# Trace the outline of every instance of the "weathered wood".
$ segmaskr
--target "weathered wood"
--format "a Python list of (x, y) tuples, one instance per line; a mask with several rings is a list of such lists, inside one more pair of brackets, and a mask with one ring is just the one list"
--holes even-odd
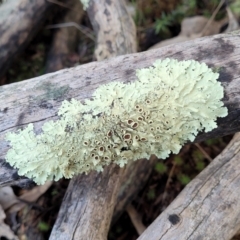
[(91, 97), (92, 93), (99, 85), (107, 83), (111, 81), (119, 81), (128, 82), (136, 79), (135, 72), (136, 69), (150, 66), (156, 59), (168, 57), (175, 58), (180, 60), (187, 59), (194, 59), (208, 64), (208, 65), (219, 69), (220, 76), (219, 81), (221, 81), (225, 89), (224, 103), (228, 107), (229, 111), (228, 116), (222, 119), (218, 119), (218, 128), (209, 133), (203, 133), (198, 136), (196, 141), (200, 141), (211, 138), (234, 133), (240, 130), (240, 101), (239, 97), (240, 85), (239, 44), (240, 35), (239, 31), (233, 33), (225, 34), (202, 38), (176, 45), (171, 45), (166, 47), (145, 52), (121, 56), (100, 62), (94, 62), (73, 68), (63, 70), (25, 81), (0, 87), (0, 162), (2, 167), (0, 169), (0, 184), (17, 184), (19, 181), (16, 171), (11, 169), (8, 165), (4, 165), (4, 158), (6, 153), (9, 148), (8, 143), (4, 140), (5, 134), (9, 131), (15, 131), (20, 128), (31, 122), (33, 123), (38, 134), (44, 122), (57, 118), (56, 114), (61, 103), (65, 99), (76, 98), (74, 99), (83, 100)]
[[(60, 231), (67, 232), (71, 235), (72, 239), (84, 239), (80, 236), (89, 236), (90, 239), (104, 239), (106, 236), (107, 230), (109, 226), (111, 213), (114, 206), (113, 205), (116, 201), (118, 186), (121, 182), (118, 176), (123, 176), (127, 169), (119, 169), (118, 167), (110, 166), (99, 176), (94, 173), (92, 173), (87, 177), (83, 175), (74, 179), (73, 180), (66, 195), (64, 205), (60, 212), (59, 216), (65, 216), (65, 218), (59, 217), (60, 221), (59, 228), (59, 237), (64, 237), (65, 235), (60, 233)], [(55, 80), (51, 86), (51, 79), (50, 82), (48, 76), (54, 76), (54, 74), (46, 76), (47, 80), (43, 80), (44, 86), (32, 84), (32, 87), (26, 87), (25, 92), (33, 88), (32, 96), (31, 93), (27, 94), (22, 98), (14, 99), (21, 104), (23, 103), (22, 108), (23, 111), (19, 114), (19, 121), (16, 125), (16, 127), (20, 127), (28, 121), (31, 122), (32, 113), (37, 112), (37, 108), (45, 108), (53, 112), (47, 118), (53, 117), (56, 112), (57, 106), (62, 99), (69, 96), (68, 94), (72, 89), (67, 87), (66, 84), (60, 85), (59, 89), (55, 89), (57, 83)], [(231, 112), (232, 118), (237, 121), (234, 126), (227, 126), (226, 123), (220, 121), (221, 127), (224, 129), (216, 134), (226, 134), (226, 132), (239, 130), (238, 119), (233, 115), (234, 111), (239, 111), (239, 103), (236, 95), (230, 97), (231, 94), (236, 94), (238, 91), (236, 80), (239, 74), (234, 74), (229, 76), (228, 68), (231, 67), (239, 72), (239, 67), (234, 68), (234, 66), (238, 60), (234, 47), (234, 41), (229, 43), (229, 39), (232, 35), (225, 35), (223, 38), (215, 39), (219, 45), (232, 48), (232, 53), (233, 64), (227, 65), (227, 60), (223, 61), (223, 65), (219, 64), (219, 61), (215, 61), (211, 66), (219, 66), (227, 69), (220, 69), (221, 76), (223, 74), (221, 81), (226, 82), (230, 80), (236, 82), (235, 83), (227, 94), (226, 92), (225, 102), (228, 106), (232, 107)], [(7, 100), (12, 101), (9, 108), (5, 107), (1, 108), (0, 117), (0, 128), (1, 126), (1, 120), (4, 119), (5, 114), (9, 111), (11, 106), (14, 109), (18, 109), (17, 105), (10, 96), (6, 96), (6, 88), (0, 88), (0, 92), (5, 94)], [(7, 179), (4, 175), (3, 177), (4, 182), (12, 181), (11, 171), (5, 163), (4, 169), (8, 170), (4, 174), (10, 174)], [(125, 74), (130, 76), (131, 80), (133, 80), (133, 69), (121, 66), (121, 68), (126, 69)], [(123, 73), (117, 74), (117, 78), (114, 78), (114, 74), (112, 71), (112, 80), (127, 80), (122, 77)], [(93, 211), (93, 206), (94, 202), (99, 204), (98, 209), (100, 209), (99, 214)], [(69, 230), (70, 225), (66, 225), (70, 218), (73, 218), (75, 225)], [(44, 120), (42, 115), (37, 122), (37, 130), (39, 130), (40, 126)], [(175, 52), (176, 58), (181, 59), (187, 59), (188, 55), (179, 55)], [(201, 56), (200, 59), (211, 64), (208, 60), (212, 57)], [(105, 209), (101, 206), (107, 207), (106, 201), (109, 205), (108, 214), (103, 214)], [(71, 204), (77, 200), (81, 199), (83, 201), (76, 205)], [(99, 235), (99, 231), (91, 232), (93, 225), (97, 230), (102, 229)], [(130, 63), (137, 66), (137, 63), (130, 57)], [(28, 180), (21, 179), (21, 183), (29, 184)], [(146, 61), (145, 63), (140, 63), (139, 66), (142, 64), (146, 67), (150, 63)], [(79, 188), (78, 184), (83, 187), (82, 192), (78, 192)], [(201, 136), (203, 139), (208, 137), (205, 133)], [(7, 89), (9, 95), (12, 90), (16, 94), (15, 90)], [(106, 186), (105, 192), (99, 187)], [(15, 180), (18, 180), (18, 175), (14, 174)], [(89, 215), (85, 213), (88, 208), (89, 206)], [(93, 91), (91, 84), (89, 88), (91, 92)], [(92, 95), (87, 93), (85, 97), (89, 97)], [(82, 97), (78, 95), (78, 89), (75, 93), (80, 98)], [(208, 49), (205, 49), (205, 54), (208, 54)], [(110, 56), (102, 54), (103, 58)], [(35, 89), (38, 94), (35, 99)], [(25, 122), (24, 122), (25, 116), (29, 119)], [(88, 89), (86, 81), (85, 91)], [(3, 149), (7, 149), (6, 145), (3, 145)], [(91, 222), (90, 215), (94, 216)], [(77, 82), (71, 86), (77, 86)], [(3, 103), (2, 100), (0, 97), (0, 104)], [(225, 83), (225, 87), (228, 88), (227, 83)], [(26, 103), (24, 97), (28, 98)], [(231, 121), (227, 118), (224, 118), (229, 122)], [(3, 165), (5, 160), (1, 159)], [(18, 86), (21, 89), (24, 85)], [(77, 221), (78, 220), (80, 224), (76, 225)], [(165, 52), (165, 57), (169, 54)], [(113, 65), (113, 66), (117, 69), (117, 65)], [(3, 128), (3, 132), (8, 130)], [(99, 200), (95, 197), (99, 195)], [(104, 77), (104, 72), (102, 72), (102, 76)], [(193, 51), (189, 56), (193, 55)], [(105, 71), (109, 69), (105, 67)], [(75, 206), (74, 210), (71, 206)], [(156, 55), (152, 60), (157, 57)], [(236, 104), (233, 106), (230, 104)], [(106, 195), (100, 195), (104, 193)], [(88, 202), (84, 202), (86, 199)], [(74, 195), (76, 192), (79, 193)], [(84, 226), (83, 224), (87, 222)], [(74, 96), (73, 91), (72, 94)]]
[[(119, 172), (125, 170), (118, 167), (108, 166), (103, 173), (97, 174), (96, 172), (92, 172), (87, 176), (83, 174), (75, 177), (71, 180), (62, 203), (58, 216), (50, 237), (51, 240), (62, 239), (76, 239), (80, 240), (89, 239), (103, 240), (107, 237), (109, 226), (110, 225), (115, 202), (117, 197), (117, 193), (119, 181)], [(101, 189), (103, 185), (105, 190)]]
[(239, 229), (240, 223), (240, 200), (239, 196), (240, 174), (240, 167), (239, 163), (240, 155), (240, 133), (237, 133), (233, 139), (221, 154), (205, 169), (193, 180), (192, 180), (178, 196), (167, 208), (146, 230), (137, 240), (165, 240), (185, 239), (194, 240), (198, 239), (225, 240), (229, 240), (236, 234)]
[[(58, 215), (58, 217), (51, 234), (50, 239), (97, 239), (102, 240), (107, 238), (108, 233), (121, 182), (121, 177), (127, 168), (120, 169), (118, 166), (112, 165), (106, 168), (103, 173), (99, 174), (94, 172), (89, 175), (79, 175), (71, 180)], [(130, 16), (128, 15), (124, 1), (115, 0), (110, 2), (103, 0), (92, 0), (88, 9), (88, 14), (97, 36), (97, 46), (95, 50), (95, 56), (98, 61), (125, 53), (136, 52), (136, 33), (134, 24)], [(129, 30), (132, 34), (129, 36), (128, 32)], [(69, 207), (74, 205), (74, 208)], [(68, 217), (66, 219), (66, 212)]]
[(108, 59), (113, 57), (135, 52), (137, 51), (136, 30), (134, 22), (129, 14), (125, 5), (125, 0), (121, 0), (118, 2), (117, 0), (107, 1), (99, 1), (91, 0), (89, 3), (89, 7), (87, 11), (95, 33), (97, 37), (95, 52), (95, 56), (98, 61), (105, 59)]
[(22, 51), (27, 45), (32, 38), (37, 32), (43, 22), (47, 16), (47, 13), (50, 9), (53, 4), (45, 0), (34, 0), (36, 1), (28, 0), (8, 0), (3, 2), (0, 6), (0, 37), (1, 35), (0, 44), (0, 78), (7, 69), (7, 68), (14, 58), (14, 56)]
[(143, 159), (133, 162), (127, 165), (124, 173), (121, 175), (120, 180), (118, 195), (113, 215), (112, 224), (119, 218), (129, 203), (131, 203), (134, 199), (139, 191), (143, 189), (149, 177), (152, 172), (157, 161), (157, 159), (155, 156), (151, 156), (150, 160)]

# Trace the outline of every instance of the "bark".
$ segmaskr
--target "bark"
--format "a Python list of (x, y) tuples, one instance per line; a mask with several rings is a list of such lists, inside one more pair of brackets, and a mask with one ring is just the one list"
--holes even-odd
[(14, 58), (17, 54), (24, 50), (24, 49), (32, 38), (37, 32), (41, 25), (44, 21), (46, 17), (48, 12), (53, 4), (52, 4), (45, 0), (34, 0), (36, 1), (28, 0), (8, 0), (3, 2), (0, 6), (0, 34), (1, 38), (0, 45), (0, 77), (3, 75)]
[(87, 11), (95, 33), (97, 37), (95, 52), (95, 56), (98, 61), (111, 58), (113, 57), (135, 52), (137, 51), (136, 40), (136, 31), (135, 26), (131, 17), (127, 11), (125, 4), (125, 0), (120, 0), (119, 2), (115, 0), (105, 1), (100, 0), (100, 1), (91, 0), (90, 5)]
[[(114, 165), (105, 168), (104, 173), (98, 174), (94, 172), (89, 175), (80, 175), (72, 179), (67, 190), (55, 224), (51, 234), (50, 239), (97, 239), (102, 240), (107, 238), (108, 233), (121, 182), (121, 178), (126, 170)], [(91, 1), (88, 10), (88, 14), (97, 35), (97, 40), (95, 52), (95, 56), (98, 61), (118, 55), (136, 51), (136, 32), (134, 24), (130, 16), (128, 15), (124, 1), (117, 0), (109, 2), (104, 0), (98, 1)], [(131, 35), (127, 34), (130, 30)]]
[(193, 180), (192, 180), (178, 196), (168, 207), (144, 232), (137, 240), (163, 240), (165, 239), (170, 240), (185, 239), (228, 240), (232, 238), (236, 234), (239, 229), (240, 223), (240, 200), (239, 196), (240, 174), (240, 167), (239, 163), (240, 153), (240, 135), (238, 132), (233, 139), (221, 154), (204, 170)]
[(150, 156), (152, 157), (148, 160), (146, 159), (142, 159), (131, 163), (127, 166), (125, 172), (120, 176), (120, 181), (117, 199), (113, 215), (112, 224), (120, 217), (122, 213), (126, 208), (129, 203), (131, 203), (139, 191), (143, 189), (153, 169), (156, 162), (157, 162), (157, 158), (154, 156)]

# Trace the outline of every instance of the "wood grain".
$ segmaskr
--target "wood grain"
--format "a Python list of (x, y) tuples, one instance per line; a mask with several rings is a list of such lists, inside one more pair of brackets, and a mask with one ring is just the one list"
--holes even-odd
[[(23, 127), (30, 122), (34, 123), (36, 133), (39, 133), (44, 122), (53, 119), (57, 119), (56, 114), (61, 103), (65, 99), (75, 98), (79, 100), (83, 100), (87, 98), (91, 98), (92, 93), (99, 85), (107, 83), (111, 81), (120, 81), (127, 82), (136, 80), (135, 69), (146, 67), (151, 65), (156, 59), (168, 57), (175, 58), (180, 60), (189, 59), (194, 59), (206, 63), (219, 71), (220, 75), (219, 81), (223, 84), (225, 91), (224, 103), (229, 108), (229, 114), (226, 118), (218, 120), (219, 127), (210, 133), (203, 133), (198, 136), (197, 141), (220, 136), (236, 132), (240, 130), (239, 117), (239, 110), (240, 98), (239, 100), (240, 60), (239, 55), (240, 51), (239, 44), (240, 34), (238, 32), (211, 37), (207, 37), (184, 43), (165, 47), (161, 49), (135, 54), (131, 54), (113, 58), (100, 62), (95, 62), (74, 68), (62, 70), (52, 74), (47, 74), (40, 77), (21, 82), (0, 87), (0, 181), (1, 185), (17, 184), (21, 186), (28, 186), (32, 182), (24, 178), (20, 178), (14, 170), (5, 163), (4, 158), (6, 153), (9, 148), (8, 144), (4, 139), (5, 134), (9, 131), (15, 131)], [(89, 175), (90, 179), (98, 179), (99, 182), (91, 182), (91, 189), (98, 189), (97, 186), (108, 186), (112, 180), (115, 184), (119, 184), (113, 180), (118, 178), (119, 170), (111, 166), (110, 169), (105, 169), (106, 178), (102, 177), (96, 178)], [(91, 200), (95, 191), (78, 193), (83, 194), (84, 198), (79, 197), (74, 190), (71, 193), (74, 198)], [(106, 199), (114, 204), (115, 200), (116, 188), (107, 187), (111, 192)], [(89, 236), (94, 236), (90, 230), (92, 226), (101, 227), (98, 222), (91, 223), (84, 234), (89, 234)], [(67, 232), (69, 225), (63, 226), (64, 218), (59, 218), (60, 221), (59, 230)], [(94, 195), (98, 203), (104, 202), (99, 194), (102, 191), (98, 191), (98, 195)], [(88, 205), (76, 205), (76, 209), (72, 208), (71, 214), (78, 208), (82, 210), (82, 206), (88, 207)], [(77, 231), (73, 232), (70, 228), (70, 234), (74, 233), (77, 237), (78, 229), (75, 224), (72, 229)], [(179, 219), (172, 213), (170, 220), (175, 223)], [(64, 211), (62, 215), (66, 214), (65, 220), (75, 216), (67, 214)], [(106, 236), (106, 230), (110, 226), (102, 225), (105, 230), (102, 236)], [(85, 180), (85, 191), (89, 186), (89, 182)], [(108, 223), (111, 221), (107, 217), (103, 223)], [(67, 200), (65, 205), (71, 208), (67, 204), (72, 201)], [(103, 215), (99, 215), (96, 219), (100, 220)], [(76, 186), (76, 184), (72, 184), (72, 191)], [(82, 220), (86, 217), (83, 215)]]
[(193, 180), (192, 180), (178, 196), (167, 208), (146, 230), (137, 240), (172, 240), (185, 239), (194, 240), (198, 239), (211, 240), (228, 240), (232, 238), (239, 229), (240, 223), (240, 200), (239, 196), (240, 174), (240, 167), (239, 163), (240, 157), (240, 133), (237, 133), (234, 138), (220, 155), (205, 169)]

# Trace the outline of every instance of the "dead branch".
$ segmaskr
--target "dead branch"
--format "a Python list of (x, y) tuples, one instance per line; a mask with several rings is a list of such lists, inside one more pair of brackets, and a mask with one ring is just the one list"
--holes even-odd
[(225, 96), (223, 100), (229, 111), (229, 115), (222, 119), (218, 119), (218, 128), (208, 133), (199, 134), (196, 141), (201, 141), (212, 138), (234, 133), (240, 130), (239, 117), (240, 108), (239, 110), (240, 101), (238, 96), (240, 89), (239, 81), (240, 79), (239, 54), (239, 31), (232, 33), (206, 37), (176, 45), (172, 45), (150, 51), (122, 56), (99, 62), (94, 62), (73, 68), (63, 70), (24, 81), (0, 87), (0, 162), (1, 166), (0, 171), (0, 184), (2, 185), (30, 183), (30, 181), (17, 176), (16, 171), (9, 167), (4, 160), (5, 155), (9, 148), (8, 143), (4, 140), (5, 134), (9, 131), (14, 131), (25, 126), (29, 123), (33, 122), (37, 133), (39, 132), (43, 123), (52, 119), (57, 119), (56, 114), (61, 103), (65, 99), (75, 98), (81, 101), (91, 97), (92, 93), (99, 85), (107, 83), (111, 81), (121, 81), (126, 82), (136, 80), (135, 71), (136, 69), (150, 66), (156, 59), (168, 57), (175, 58), (180, 60), (187, 59), (194, 59), (206, 63), (219, 71), (220, 75), (219, 81), (221, 81), (225, 90)]
[(146, 228), (143, 224), (141, 218), (141, 217), (138, 213), (136, 209), (134, 208), (132, 204), (129, 204), (126, 209), (127, 212), (138, 234), (141, 235), (146, 229)]
[(0, 34), (1, 38), (0, 45), (0, 77), (3, 75), (9, 65), (17, 54), (21, 52), (27, 45), (32, 38), (37, 32), (47, 15), (47, 13), (53, 5), (45, 0), (37, 0), (33, 1), (29, 0), (21, 0), (17, 1), (13, 0), (7, 0), (2, 3), (0, 7)]
[(213, 239), (230, 240), (239, 229), (240, 223), (240, 200), (239, 196), (240, 170), (239, 160), (240, 156), (240, 134), (238, 133), (220, 155), (214, 159), (215, 160), (193, 180), (192, 180), (178, 196), (168, 207), (147, 229), (137, 240), (158, 240), (193, 239)]

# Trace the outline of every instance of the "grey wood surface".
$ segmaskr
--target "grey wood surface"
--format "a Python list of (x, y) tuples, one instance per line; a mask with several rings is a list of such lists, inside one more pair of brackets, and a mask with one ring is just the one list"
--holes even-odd
[[(7, 85), (0, 87), (0, 160), (1, 164), (0, 173), (0, 185), (20, 182), (15, 171), (11, 169), (4, 161), (6, 153), (9, 148), (8, 142), (4, 141), (5, 135), (8, 131), (14, 131), (25, 126), (29, 123), (34, 123), (36, 133), (39, 133), (44, 122), (57, 118), (56, 115), (59, 107), (64, 99), (69, 99), (74, 98), (83, 101), (91, 96), (94, 90), (101, 85), (113, 81), (118, 81), (127, 82), (136, 80), (135, 70), (141, 68), (149, 66), (157, 59), (169, 57), (181, 60), (194, 59), (205, 63), (209, 66), (218, 70), (220, 74), (219, 81), (221, 81), (225, 91), (224, 103), (228, 107), (229, 113), (227, 117), (218, 119), (218, 128), (208, 133), (199, 134), (196, 140), (199, 141), (234, 133), (240, 131), (240, 99), (239, 95), (240, 89), (240, 34), (237, 30), (236, 32), (231, 33), (206, 37), (183, 43), (149, 51), (121, 56), (99, 62), (95, 62), (56, 72), (20, 82)], [(29, 181), (21, 179), (21, 184)]]
[(213, 160), (196, 178), (192, 180), (159, 217), (142, 233), (138, 240), (177, 240), (181, 239), (186, 240), (194, 240), (198, 239), (211, 240), (230, 240), (238, 231), (240, 227), (240, 200), (239, 196), (240, 176), (240, 133), (237, 133), (234, 138), (220, 155)]

